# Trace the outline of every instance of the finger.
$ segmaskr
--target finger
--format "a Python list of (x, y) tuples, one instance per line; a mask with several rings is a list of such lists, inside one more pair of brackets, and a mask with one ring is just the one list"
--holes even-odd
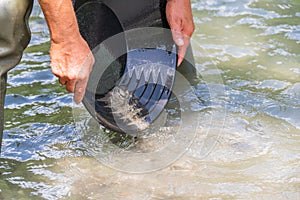
[(170, 25), (172, 33), (172, 36), (174, 41), (177, 46), (179, 46), (179, 47), (184, 45), (184, 36), (183, 36), (181, 31), (182, 29), (181, 24), (179, 23), (175, 25)]
[(171, 15), (169, 21), (168, 19), (170, 27), (170, 28), (172, 32), (172, 36), (174, 41), (177, 46), (183, 46), (184, 44), (183, 36), (181, 32), (182, 32), (183, 27), (182, 24), (182, 20), (180, 18), (176, 17), (175, 17)]
[(189, 38), (185, 35), (183, 33), (184, 30), (183, 29), (182, 21), (180, 21), (180, 20), (176, 22), (178, 23), (174, 23), (170, 24), (170, 28), (172, 29), (172, 36), (174, 41), (178, 48), (177, 52), (178, 56), (177, 65), (178, 67), (182, 62), (184, 58), (186, 51), (187, 47), (189, 44)]
[(89, 55), (83, 65), (84, 66), (81, 71), (81, 72), (78, 77), (77, 81), (75, 85), (74, 94), (74, 100), (77, 104), (81, 102), (84, 96), (85, 92), (87, 86), (88, 78), (92, 69), (93, 63), (94, 65), (94, 58), (92, 54), (90, 55)]
[(74, 91), (76, 80), (69, 80), (68, 82), (67, 80), (66, 86), (66, 90), (71, 93), (75, 92)]
[(74, 99), (75, 103), (79, 104), (82, 100), (84, 96), (88, 80), (87, 78), (81, 80), (80, 81), (79, 79), (75, 85), (74, 95)]
[(175, 43), (178, 47), (180, 47), (184, 45), (184, 40), (183, 36), (180, 32), (173, 30), (172, 31), (172, 36)]
[(63, 73), (60, 67), (59, 68), (60, 64), (57, 64), (57, 62), (51, 60), (51, 64), (50, 65), (52, 72), (55, 76), (60, 78), (63, 77)]
[(184, 59), (186, 52), (187, 49), (189, 45), (190, 41), (191, 40), (187, 37), (185, 37), (184, 40), (184, 45), (180, 47), (178, 47), (178, 52), (177, 50), (178, 57), (177, 66), (180, 66), (182, 62)]
[(58, 80), (61, 85), (66, 85), (67, 81), (66, 77), (61, 77), (63, 78), (59, 78)]
[(178, 57), (177, 66), (180, 66), (184, 58), (184, 56), (181, 56), (185, 54), (186, 48), (185, 50), (182, 46), (182, 48), (178, 48)]

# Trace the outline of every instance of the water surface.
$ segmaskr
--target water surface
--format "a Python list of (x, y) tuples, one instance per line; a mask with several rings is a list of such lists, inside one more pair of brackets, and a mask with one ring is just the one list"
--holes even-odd
[[(300, 2), (296, 0), (278, 0), (274, 1), (264, 0), (193, 0), (193, 8), (196, 30), (192, 39), (197, 66), (202, 75), (220, 75), (227, 96), (219, 98), (221, 105), (226, 105), (226, 118), (221, 120), (224, 124), (211, 120), (212, 112), (215, 108), (211, 104), (205, 81), (200, 78), (194, 89), (202, 103), (194, 105), (199, 118), (199, 125), (194, 142), (183, 157), (172, 164), (160, 170), (144, 174), (133, 174), (121, 172), (106, 166), (89, 154), (90, 150), (84, 142), (86, 137), (75, 131), (72, 97), (58, 84), (49, 67), (49, 34), (39, 9), (36, 5), (30, 22), (32, 33), (32, 40), (24, 55), (21, 63), (9, 73), (8, 90), (6, 101), (5, 128), (2, 153), (0, 161), (0, 199), (300, 199), (300, 41)], [(159, 138), (151, 138), (148, 146), (139, 146), (138, 150), (151, 148), (155, 140), (159, 145)], [(207, 150), (202, 152), (204, 142), (209, 140)], [(210, 131), (211, 135), (207, 135), (205, 131)], [(97, 141), (97, 137), (88, 139)], [(162, 130), (162, 134), (169, 132)]]

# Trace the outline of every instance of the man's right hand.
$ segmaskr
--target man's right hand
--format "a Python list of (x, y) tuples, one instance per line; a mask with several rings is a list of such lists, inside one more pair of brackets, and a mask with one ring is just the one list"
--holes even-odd
[(67, 90), (74, 93), (74, 100), (77, 104), (82, 101), (85, 91), (90, 72), (94, 62), (94, 58), (85, 40), (81, 37), (78, 26), (75, 14), (71, 0), (39, 0), (42, 9), (50, 31), (51, 46), (50, 50), (51, 66), (53, 74), (59, 78), (59, 82), (63, 85), (65, 85)]
[(74, 100), (77, 104), (81, 102), (85, 93), (85, 91), (90, 72), (94, 63), (94, 58), (87, 44), (83, 38), (80, 35), (76, 38), (74, 38), (70, 41), (66, 41), (59, 43), (51, 42), (50, 54), (51, 60), (51, 66), (53, 74), (57, 76), (59, 79), (60, 84), (65, 85), (67, 90), (72, 93), (74, 93)]

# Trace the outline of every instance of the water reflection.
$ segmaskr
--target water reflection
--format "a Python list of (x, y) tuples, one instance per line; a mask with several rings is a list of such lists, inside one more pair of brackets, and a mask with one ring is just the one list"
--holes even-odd
[[(74, 128), (72, 109), (72, 97), (57, 83), (57, 79), (53, 77), (49, 68), (49, 57), (47, 52), (49, 48), (48, 32), (39, 10), (35, 8), (31, 24), (33, 35), (30, 46), (27, 50), (20, 65), (9, 73), (8, 93), (6, 103), (6, 118), (3, 153), (0, 162), (0, 199), (42, 199), (167, 199), (300, 199), (300, 137), (299, 133), (300, 125), (300, 58), (299, 54), (300, 30), (300, 5), (297, 0), (291, 1), (277, 0), (272, 2), (264, 0), (257, 1), (251, 0), (234, 1), (230, 0), (209, 0), (203, 1), (193, 0), (193, 8), (196, 25), (194, 39), (205, 52), (195, 51), (197, 67), (202, 74), (211, 75), (217, 74), (222, 76), (225, 86), (227, 97), (219, 100), (226, 103), (227, 117), (225, 124), (211, 123), (211, 113), (214, 108), (209, 103), (209, 95), (204, 81), (200, 79), (195, 91), (202, 101), (200, 106), (194, 105), (200, 114), (200, 129), (193, 144), (184, 157), (164, 169), (153, 173), (136, 175), (123, 173), (104, 166), (88, 155), (86, 147)], [(211, 142), (206, 143), (208, 149), (217, 141), (215, 148), (205, 158), (199, 149), (203, 147), (204, 139)], [(205, 131), (216, 132), (210, 138), (206, 138)], [(211, 65), (216, 66), (218, 70), (211, 70)]]

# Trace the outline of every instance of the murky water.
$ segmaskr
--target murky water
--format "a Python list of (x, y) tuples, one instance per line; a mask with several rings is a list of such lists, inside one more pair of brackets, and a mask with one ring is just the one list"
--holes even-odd
[[(205, 82), (200, 78), (195, 91), (202, 103), (194, 106), (197, 113), (199, 125), (194, 142), (187, 150), (186, 154), (174, 163), (157, 171), (139, 174), (124, 173), (106, 166), (90, 155), (83, 136), (75, 130), (72, 97), (58, 84), (49, 67), (49, 35), (40, 11), (36, 6), (31, 21), (32, 39), (20, 65), (10, 72), (6, 102), (6, 119), (2, 153), (0, 161), (0, 199), (158, 199), (300, 199), (300, 2), (296, 0), (242, 0), (238, 1), (228, 0), (194, 0), (193, 9), (196, 25), (193, 43), (198, 70), (209, 79), (210, 75), (221, 77), (224, 84), (225, 97), (219, 98), (220, 105), (226, 105), (226, 111), (220, 120), (212, 117), (213, 110), (219, 109), (209, 103), (211, 97), (206, 89)], [(151, 142), (142, 143), (149, 146), (140, 147), (147, 149), (158, 138), (151, 138)]]

